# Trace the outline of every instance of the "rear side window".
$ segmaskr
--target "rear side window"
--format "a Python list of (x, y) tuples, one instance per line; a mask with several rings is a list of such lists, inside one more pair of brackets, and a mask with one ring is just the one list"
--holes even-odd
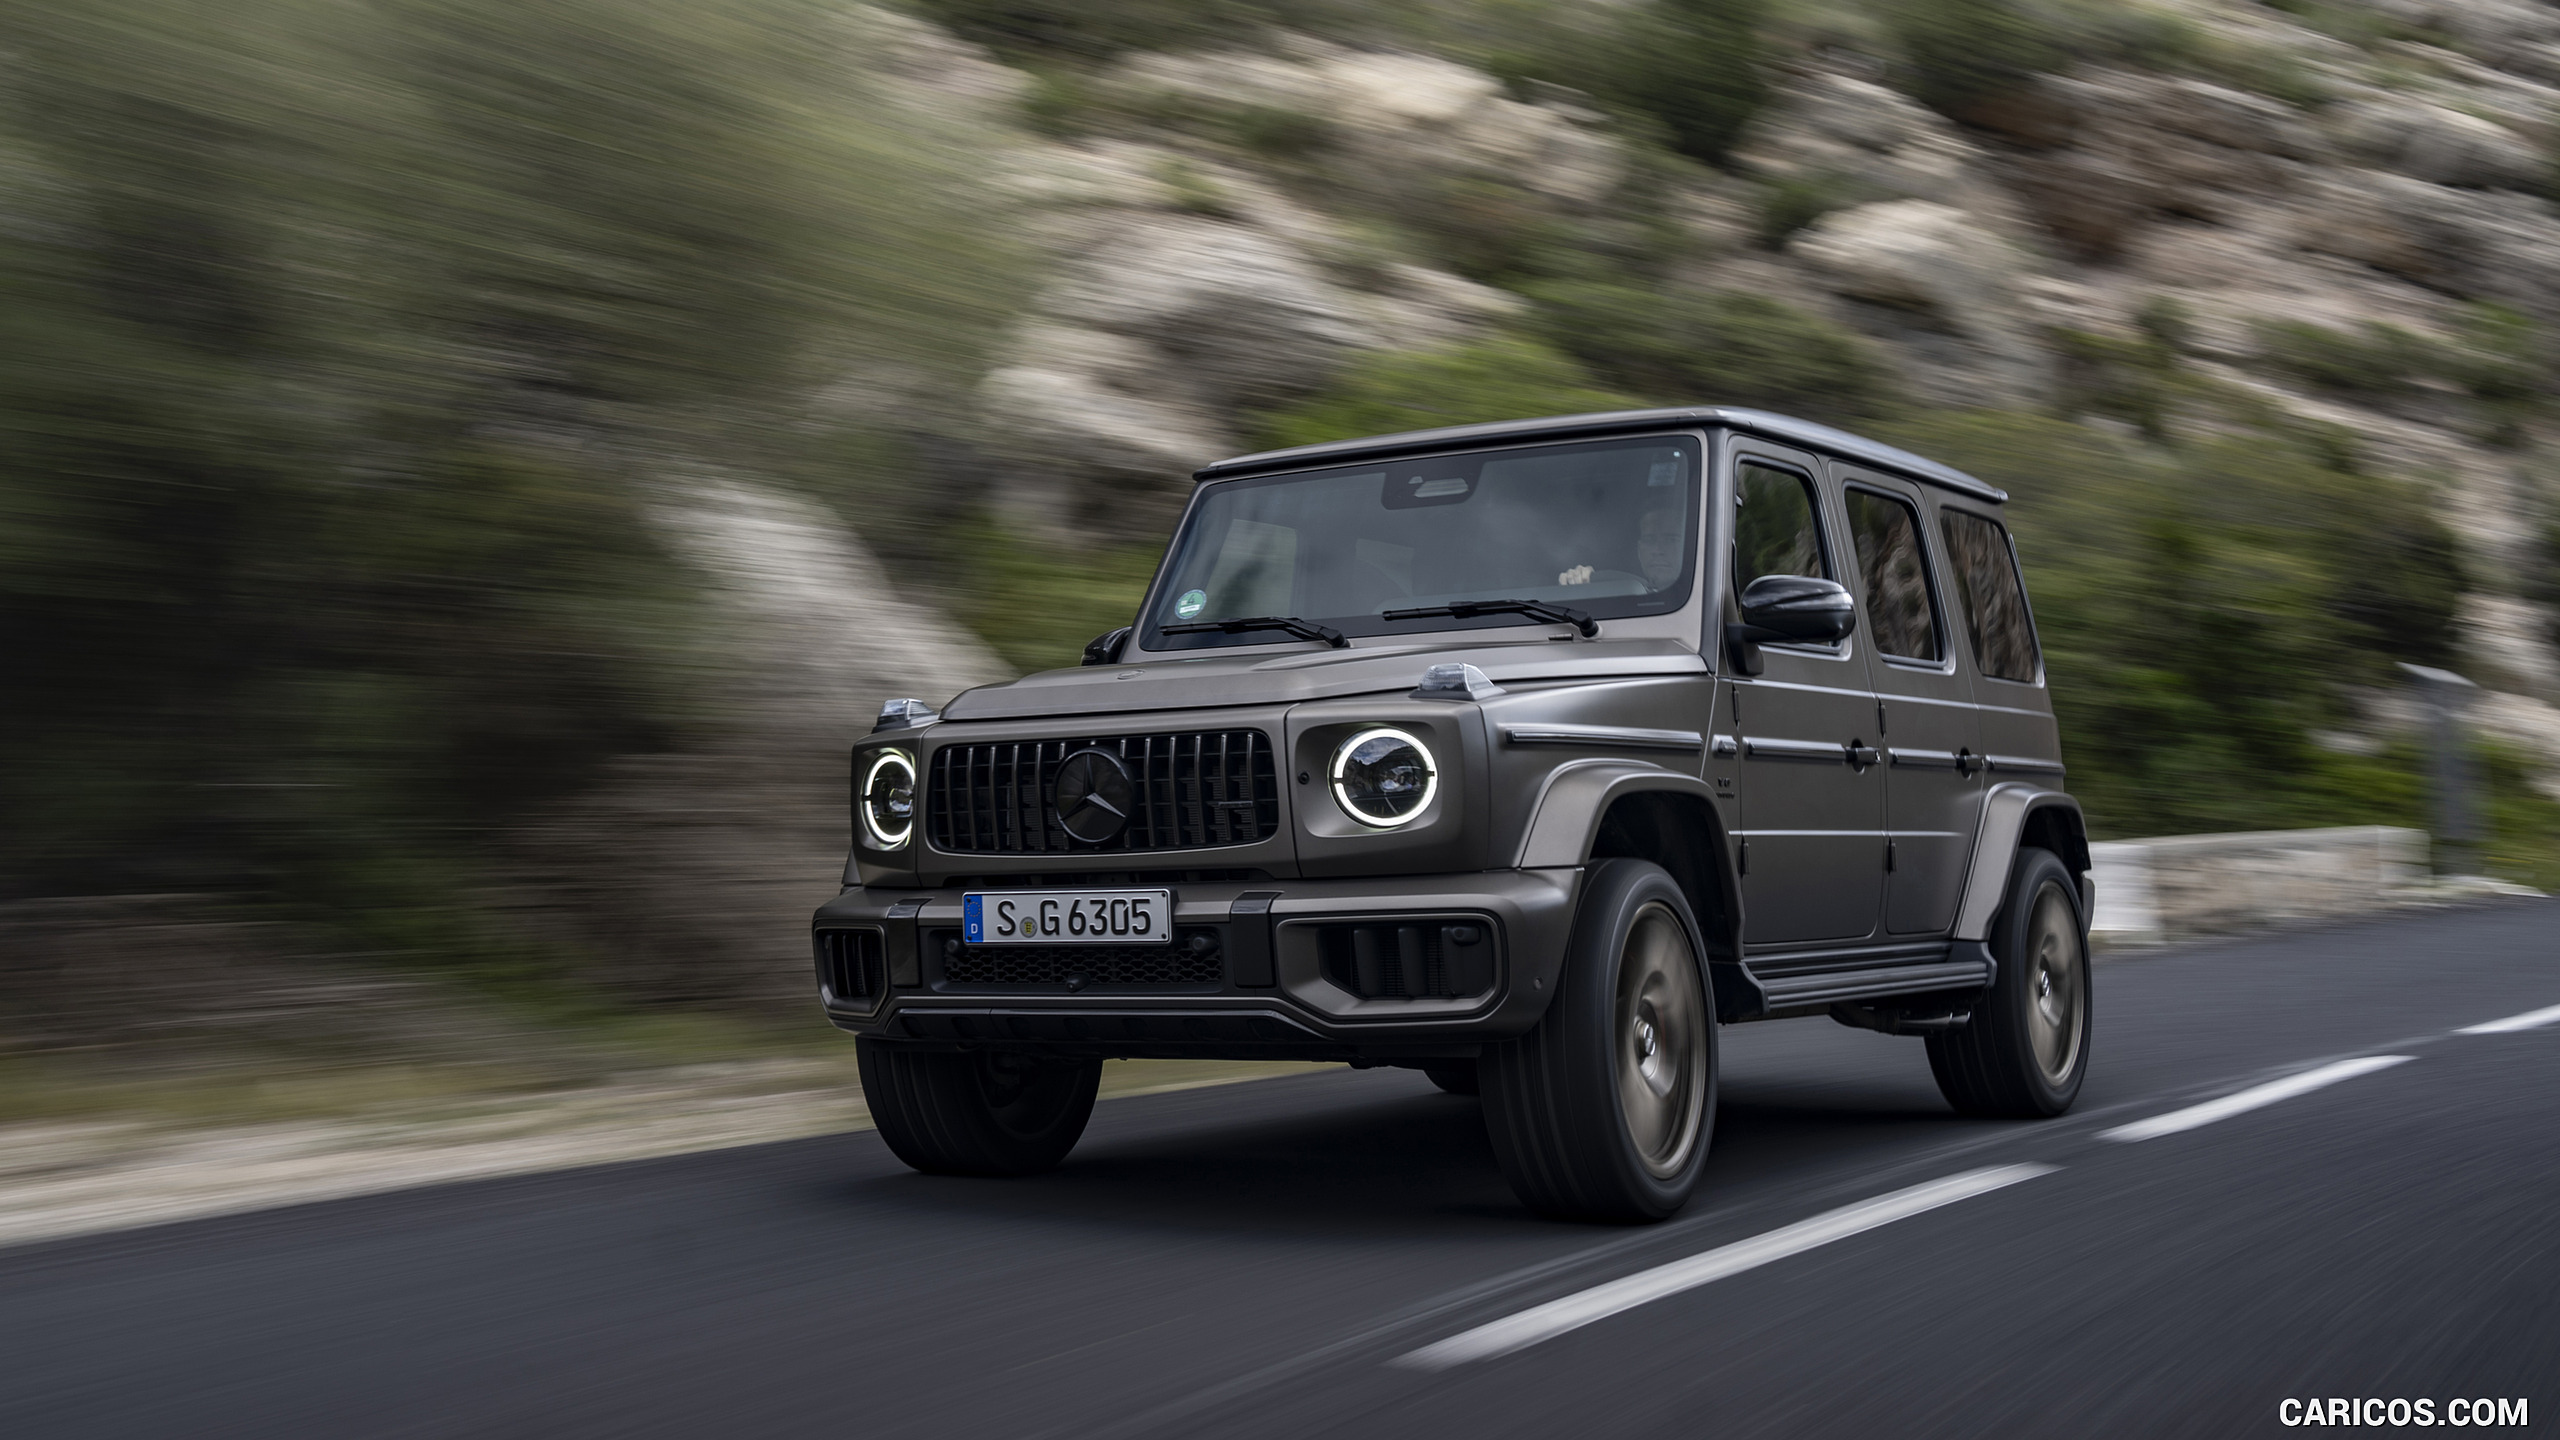
[(1935, 663), (1943, 655), (1917, 513), (1906, 501), (1854, 487), (1846, 492), (1846, 506), (1876, 644), (1884, 655)]
[(1747, 462), (1740, 466), (1733, 580), (1737, 594), (1755, 580), (1772, 574), (1831, 578), (1819, 531), (1810, 482), (1793, 472)]
[(1973, 515), (1950, 510), (1941, 512), (1942, 532), (1953, 569), (1977, 663), (1985, 676), (2031, 683), (2037, 678), (2038, 654), (2026, 601), (2008, 537), (1998, 523)]

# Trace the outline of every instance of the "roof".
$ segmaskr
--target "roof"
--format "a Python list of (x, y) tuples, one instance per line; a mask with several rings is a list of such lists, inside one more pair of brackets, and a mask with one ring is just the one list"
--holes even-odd
[(1195, 480), (1205, 481), (1509, 440), (1564, 438), (1694, 426), (1722, 426), (1836, 455), (1984, 500), (2006, 501), (2006, 492), (1954, 468), (1842, 430), (1765, 411), (1720, 407), (1678, 407), (1610, 412), (1442, 428), (1277, 450), (1221, 460), (1196, 471)]

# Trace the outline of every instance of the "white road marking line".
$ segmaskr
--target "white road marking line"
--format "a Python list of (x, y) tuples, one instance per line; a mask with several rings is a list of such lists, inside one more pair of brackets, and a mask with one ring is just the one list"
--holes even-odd
[(2455, 1033), (2472, 1035), (2506, 1033), (2534, 1029), (2560, 1022), (2560, 1004), (2541, 1009), (2461, 1028)]
[(2392, 1055), (2363, 1057), (2339, 1062), (2247, 1089), (2221, 1098), (2097, 1133), (2097, 1139), (2127, 1142), (2142, 1141), (2197, 1128), (2359, 1076), (2413, 1061), (2414, 1056)]
[(1518, 1351), (1627, 1310), (1905, 1218), (2054, 1171), (2058, 1166), (2028, 1163), (1975, 1170), (1888, 1194), (1561, 1298), (1414, 1350), (1388, 1363), (1404, 1368), (1441, 1370)]

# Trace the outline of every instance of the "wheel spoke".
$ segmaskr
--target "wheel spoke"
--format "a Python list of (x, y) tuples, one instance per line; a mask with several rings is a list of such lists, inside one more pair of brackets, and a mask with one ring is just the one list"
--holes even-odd
[(1669, 1175), (1685, 1163), (1699, 1127), (1703, 1081), (1704, 1008), (1695, 962), (1684, 927), (1666, 908), (1651, 905), (1631, 925), (1620, 967), (1617, 1005), (1616, 1076), (1623, 1119), (1630, 1139), (1649, 1170)]
[(2033, 954), (2029, 1022), (2030, 1040), (2037, 1064), (2049, 1081), (2062, 1082), (2077, 1063), (2082, 1034), (2086, 959), (2070, 906), (2058, 886), (2049, 883), (2037, 896), (2029, 918)]

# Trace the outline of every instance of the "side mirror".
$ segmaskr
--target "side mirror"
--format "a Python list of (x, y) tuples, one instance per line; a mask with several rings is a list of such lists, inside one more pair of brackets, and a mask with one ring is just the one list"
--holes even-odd
[(1108, 632), (1088, 642), (1083, 649), (1082, 666), (1110, 665), (1117, 662), (1133, 629), (1125, 626)]
[(1829, 644), (1848, 636), (1855, 627), (1855, 602), (1843, 585), (1827, 579), (1789, 575), (1765, 575), (1753, 581), (1740, 596), (1741, 625), (1732, 628), (1745, 632), (1731, 638), (1751, 642)]

